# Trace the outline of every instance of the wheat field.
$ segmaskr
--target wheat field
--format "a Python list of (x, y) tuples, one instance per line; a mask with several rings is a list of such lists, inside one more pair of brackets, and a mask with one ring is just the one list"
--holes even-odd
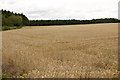
[(80, 25), (50, 26), (26, 26), (21, 29), (5, 31), (2, 32), (2, 39), (3, 43), (2, 46), (2, 50), (3, 56), (2, 54), (3, 62), (3, 76), (7, 77), (18, 78), (114, 78), (118, 77), (118, 71), (117, 73), (118, 65), (118, 24), (116, 23), (108, 23), (106, 24), (98, 24)]

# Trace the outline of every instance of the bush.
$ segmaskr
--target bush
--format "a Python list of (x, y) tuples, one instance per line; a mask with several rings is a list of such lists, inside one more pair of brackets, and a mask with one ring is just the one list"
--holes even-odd
[(6, 26), (2, 27), (3, 32), (5, 30), (10, 30), (10, 27)]
[(2, 30), (3, 31), (8, 30), (19, 29), (23, 27), (22, 25), (20, 26), (12, 26), (14, 27), (7, 26), (3, 26), (0, 30), (1, 31)]

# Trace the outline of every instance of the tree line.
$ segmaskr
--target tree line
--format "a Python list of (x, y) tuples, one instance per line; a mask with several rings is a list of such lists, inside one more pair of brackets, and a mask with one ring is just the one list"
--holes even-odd
[(120, 21), (118, 19), (112, 18), (107, 18), (103, 19), (99, 19), (85, 20), (74, 20), (76, 19), (68, 20), (30, 20), (28, 26), (41, 26), (54, 25), (66, 25), (79, 24), (89, 24), (102, 23), (117, 23)]
[(21, 13), (22, 14), (18, 13), (14, 13), (9, 11), (4, 10), (0, 10), (2, 11), (2, 26), (40, 26), (55, 25), (65, 25), (80, 24), (89, 24), (104, 23), (116, 23), (120, 22), (118, 19), (112, 18), (97, 19), (87, 20), (77, 20), (73, 19), (69, 20), (29, 20), (25, 15)]
[(28, 24), (29, 22), (28, 18), (23, 14), (21, 13), (22, 14), (16, 13), (15, 13), (8, 11), (2, 9), (1, 12), (2, 10), (2, 26), (24, 26)]

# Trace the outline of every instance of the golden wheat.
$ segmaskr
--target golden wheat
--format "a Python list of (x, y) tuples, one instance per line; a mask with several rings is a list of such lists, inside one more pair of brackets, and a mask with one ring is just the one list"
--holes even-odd
[(3, 76), (12, 77), (16, 77), (37, 78), (113, 78), (118, 76), (117, 67), (118, 69), (118, 32), (117, 25), (119, 24), (91, 24), (89, 25), (78, 25), (58, 26), (36, 26), (32, 27), (26, 26), (24, 28), (16, 30), (5, 31), (1, 32), (3, 33), (3, 48), (2, 46), (3, 52)]

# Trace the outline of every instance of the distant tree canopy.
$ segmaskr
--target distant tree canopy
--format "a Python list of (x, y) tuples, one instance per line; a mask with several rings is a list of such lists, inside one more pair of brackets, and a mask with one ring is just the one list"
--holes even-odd
[(38, 26), (51, 25), (66, 25), (79, 24), (90, 24), (103, 23), (118, 23), (119, 22), (118, 19), (110, 18), (106, 18), (104, 19), (100, 19), (86, 20), (30, 20), (28, 25), (31, 26)]
[(8, 11), (4, 10), (0, 10), (2, 11), (2, 26), (23, 26), (28, 24), (29, 22), (28, 18), (24, 15), (23, 14), (19, 14)]
[(120, 21), (118, 19), (112, 18), (97, 19), (87, 20), (74, 20), (76, 19), (68, 20), (30, 20), (23, 14), (15, 13), (8, 11), (4, 10), (0, 10), (2, 11), (2, 25), (5, 26), (22, 26), (20, 25), (25, 26), (25, 25), (30, 26), (39, 26), (54, 25), (65, 25), (80, 24), (89, 24), (104, 23), (117, 23)]

